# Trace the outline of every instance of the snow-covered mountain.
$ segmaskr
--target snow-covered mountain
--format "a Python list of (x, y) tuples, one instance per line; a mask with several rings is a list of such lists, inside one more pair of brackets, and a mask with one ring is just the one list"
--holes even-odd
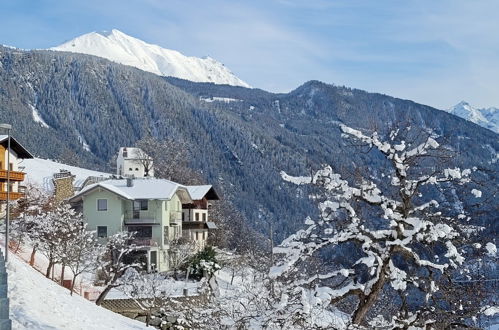
[(250, 87), (247, 83), (237, 77), (226, 67), (221, 63), (210, 57), (200, 58), (186, 56), (177, 51), (163, 48), (157, 45), (150, 44), (136, 38), (130, 36), (118, 30), (114, 29), (109, 32), (108, 31), (88, 33), (50, 49), (57, 51), (64, 51), (94, 55), (108, 59), (118, 63), (131, 66), (163, 76), (171, 76), (197, 82), (210, 82), (218, 84), (226, 84), (236, 86)]
[(499, 108), (484, 108), (480, 109), (472, 106), (468, 103), (464, 101), (462, 101), (450, 109), (446, 110), (455, 115), (475, 123), (481, 126), (489, 129), (499, 134)]

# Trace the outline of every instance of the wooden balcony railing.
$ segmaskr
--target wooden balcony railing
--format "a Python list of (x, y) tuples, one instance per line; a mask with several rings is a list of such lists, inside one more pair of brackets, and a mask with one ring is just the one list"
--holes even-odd
[[(24, 172), (14, 171), (10, 171), (10, 180), (13, 181), (24, 181), (25, 174)], [(3, 170), (0, 170), (0, 179), (1, 181), (5, 181), (7, 180), (7, 176), (8, 172), (9, 171), (1, 169)]]
[[(23, 193), (15, 192), (10, 192), (9, 195), (10, 200), (17, 200), (23, 197), (24, 195)], [(0, 191), (0, 200), (2, 201), (6, 201), (7, 199), (7, 192), (3, 191)]]

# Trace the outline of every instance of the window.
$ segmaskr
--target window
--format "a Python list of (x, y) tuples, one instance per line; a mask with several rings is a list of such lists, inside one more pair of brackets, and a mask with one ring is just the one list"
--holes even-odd
[(103, 238), (107, 237), (107, 226), (97, 226), (97, 234), (99, 238)]
[(133, 169), (131, 168), (129, 168), (129, 171), (133, 171)]
[(199, 232), (196, 232), (196, 238), (194, 239), (199, 240)]
[(13, 171), (13, 163), (10, 163), (9, 166), (9, 170), (12, 171)]
[(135, 171), (138, 171), (140, 169), (136, 168), (135, 167)]
[(133, 208), (135, 211), (140, 210), (140, 211), (144, 211), (148, 210), (148, 200), (134, 200)]
[(203, 221), (206, 222), (206, 213), (203, 213), (202, 216)]
[(199, 214), (197, 211), (195, 214), (195, 220), (198, 221), (199, 221)]
[(98, 199), (97, 202), (97, 210), (100, 211), (107, 211), (107, 199)]

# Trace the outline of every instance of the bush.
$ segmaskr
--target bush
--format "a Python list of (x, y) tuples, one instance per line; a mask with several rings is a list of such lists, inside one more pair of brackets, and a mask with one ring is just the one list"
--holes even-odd
[(194, 255), (190, 262), (190, 267), (192, 270), (192, 275), (196, 277), (200, 278), (204, 276), (211, 277), (215, 271), (221, 268), (218, 264), (216, 257), (216, 251), (210, 246), (206, 246), (203, 250), (199, 252)]

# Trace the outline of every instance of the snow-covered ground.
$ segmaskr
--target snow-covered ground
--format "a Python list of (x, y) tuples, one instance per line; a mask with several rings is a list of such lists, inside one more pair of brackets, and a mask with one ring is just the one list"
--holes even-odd
[(63, 164), (50, 160), (38, 158), (31, 159), (26, 159), (19, 165), (24, 167), (23, 171), (27, 173), (27, 178), (24, 182), (35, 184), (41, 187), (47, 191), (51, 191), (54, 189), (52, 181), (53, 175), (55, 173), (59, 173), (61, 169), (70, 171), (72, 175), (75, 175), (74, 185), (78, 187), (90, 176), (101, 176), (108, 177), (110, 174)]
[(226, 67), (221, 63), (210, 57), (199, 58), (186, 56), (177, 51), (163, 48), (157, 45), (149, 44), (115, 29), (110, 31), (94, 32), (83, 35), (62, 44), (56, 47), (51, 48), (51, 50), (88, 54), (105, 58), (121, 64), (132, 66), (137, 68), (163, 76), (171, 76), (198, 82), (212, 82), (218, 84), (225, 84), (237, 86), (250, 87), (247, 83), (243, 81), (236, 76)]
[(243, 100), (238, 99), (222, 97), (212, 97), (210, 98), (200, 98), (201, 101), (208, 102), (208, 103), (215, 102), (222, 102), (226, 103), (235, 102), (240, 102)]
[(15, 255), (12, 254), (8, 265), (9, 281), (10, 313), (14, 329), (93, 329), (146, 329), (145, 324), (127, 318), (98, 306), (91, 302), (77, 295), (70, 296), (69, 291), (46, 278)]

